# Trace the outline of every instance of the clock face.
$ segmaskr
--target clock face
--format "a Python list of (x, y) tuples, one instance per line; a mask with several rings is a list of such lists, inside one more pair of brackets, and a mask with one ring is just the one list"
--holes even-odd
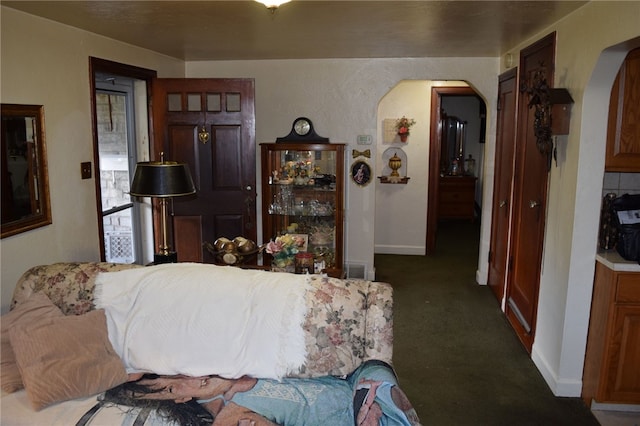
[(295, 121), (294, 126), (294, 130), (298, 135), (302, 136), (306, 135), (310, 132), (311, 128), (311, 125), (308, 119), (299, 119)]

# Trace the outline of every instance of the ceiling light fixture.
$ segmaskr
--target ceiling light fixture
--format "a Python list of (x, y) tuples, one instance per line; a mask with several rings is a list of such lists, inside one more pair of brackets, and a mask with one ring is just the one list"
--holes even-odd
[(262, 4), (266, 6), (271, 12), (271, 13), (275, 13), (275, 10), (281, 5), (290, 1), (291, 0), (256, 0), (257, 2)]

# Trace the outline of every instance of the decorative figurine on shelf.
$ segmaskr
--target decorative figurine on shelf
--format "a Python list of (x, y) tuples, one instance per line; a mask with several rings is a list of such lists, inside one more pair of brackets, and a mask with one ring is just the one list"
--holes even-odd
[(305, 242), (299, 235), (284, 234), (275, 238), (275, 240), (269, 241), (266, 245), (266, 252), (272, 255), (273, 259), (272, 266), (272, 271), (287, 272), (295, 272), (295, 255), (300, 251), (299, 249), (304, 246)]
[(395, 126), (398, 134), (402, 142), (406, 142), (407, 138), (410, 134), (410, 128), (417, 122), (413, 119), (409, 119), (404, 116), (397, 120)]
[(465, 174), (469, 176), (474, 176), (475, 174), (475, 159), (471, 156), (473, 155), (469, 154), (467, 160), (466, 158), (464, 162), (465, 166)]
[(390, 177), (399, 177), (399, 175), (398, 171), (402, 166), (402, 162), (401, 158), (397, 156), (397, 153), (394, 153), (393, 157), (390, 158), (388, 164), (392, 172), (390, 173)]
[(452, 163), (452, 165), (450, 175), (455, 176), (457, 176), (461, 174), (460, 164), (458, 159), (454, 159)]

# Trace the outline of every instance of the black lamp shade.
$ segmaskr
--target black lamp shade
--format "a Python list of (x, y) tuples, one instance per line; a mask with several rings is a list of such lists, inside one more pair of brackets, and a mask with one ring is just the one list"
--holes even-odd
[(134, 196), (164, 198), (188, 195), (195, 193), (196, 190), (187, 165), (185, 163), (171, 162), (141, 162), (137, 164), (132, 184), (131, 185), (130, 194)]

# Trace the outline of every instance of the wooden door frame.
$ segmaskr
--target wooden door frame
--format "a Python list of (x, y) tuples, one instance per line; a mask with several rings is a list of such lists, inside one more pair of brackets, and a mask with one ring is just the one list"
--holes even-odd
[[(518, 67), (515, 67), (499, 75), (498, 80), (498, 113), (496, 129), (496, 145), (494, 161), (495, 169), (494, 173), (492, 205), (490, 240), (489, 254), (488, 265), (489, 263), (487, 284), (492, 290), (497, 299), (504, 310), (510, 252), (511, 222), (513, 214), (513, 201), (516, 148), (519, 93), (518, 84)], [(501, 110), (502, 104), (502, 83), (513, 79), (514, 81), (516, 96), (514, 116), (513, 119), (513, 131), (512, 138), (509, 142), (512, 150), (511, 159), (511, 167), (508, 171), (510, 175), (510, 181), (507, 205), (508, 210), (507, 214), (506, 239), (506, 263), (501, 283), (494, 285), (491, 280), (492, 276), (492, 270), (491, 265), (496, 255), (494, 245), (497, 233), (496, 228), (499, 218), (500, 201), (498, 199), (501, 195), (499, 191), (501, 187), (500, 183), (506, 170), (504, 170), (500, 167), (504, 153), (504, 143), (501, 124), (503, 117)]]
[[(528, 101), (523, 96), (518, 102), (515, 161), (514, 168), (515, 177), (512, 191), (514, 191), (512, 218), (510, 230), (509, 258), (512, 265), (507, 271), (507, 280), (505, 290), (505, 315), (527, 352), (531, 354), (537, 328), (537, 316), (542, 268), (542, 260), (544, 253), (545, 230), (547, 218), (546, 214), (548, 198), (549, 170), (545, 176), (542, 195), (539, 208), (543, 217), (540, 226), (539, 241), (530, 241), (530, 244), (536, 244), (537, 255), (535, 259), (528, 258), (527, 261), (535, 263), (536, 267), (535, 281), (536, 289), (533, 295), (533, 310), (528, 331), (521, 322), (521, 313), (510, 305), (510, 296), (517, 271), (520, 254), (518, 252), (519, 244), (521, 237), (521, 230), (532, 225), (528, 223), (522, 223), (521, 212), (526, 201), (523, 192), (524, 173), (522, 169), (527, 162), (526, 141), (531, 135), (525, 126), (528, 122), (524, 117), (528, 117), (529, 111)], [(549, 71), (546, 76), (549, 87), (554, 88), (556, 45), (556, 32), (552, 32), (520, 51), (520, 58), (518, 78), (518, 85), (520, 86), (527, 81), (527, 73), (530, 69), (526, 66), (528, 57), (545, 48), (551, 48), (550, 56), (552, 61), (548, 66)]]
[[(152, 90), (152, 81), (157, 75), (157, 71), (134, 66), (94, 57), (89, 57), (90, 91), (91, 120), (93, 145), (94, 180), (96, 199), (96, 212), (98, 219), (99, 245), (100, 257), (103, 262), (106, 258), (105, 249), (103, 220), (101, 214), (102, 208), (101, 189), (99, 171), (99, 152), (97, 122), (96, 99), (96, 89), (95, 78), (97, 73), (101, 72), (118, 75), (124, 77), (145, 81), (147, 94), (147, 109), (148, 119), (147, 121), (150, 151), (154, 145), (151, 104), (149, 101)], [(158, 222), (156, 218), (156, 209), (154, 209), (154, 223)]]
[(429, 255), (435, 252), (437, 228), (438, 210), (438, 187), (440, 168), (441, 136), (442, 126), (441, 121), (442, 95), (461, 96), (480, 96), (471, 86), (439, 86), (431, 88), (431, 106), (429, 156), (428, 165), (429, 169), (428, 174), (427, 220), (426, 233), (425, 255)]

